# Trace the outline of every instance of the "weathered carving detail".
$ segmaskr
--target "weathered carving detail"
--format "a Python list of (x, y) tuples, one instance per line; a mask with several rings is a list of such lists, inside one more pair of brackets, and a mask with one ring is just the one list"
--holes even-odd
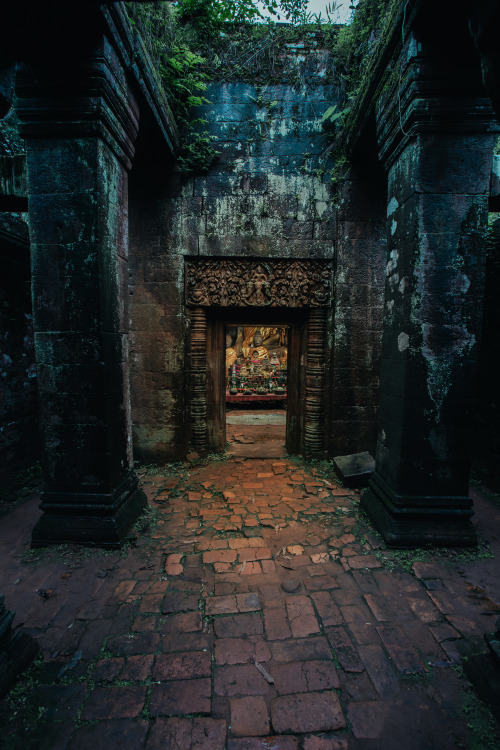
[(206, 452), (207, 432), (206, 414), (207, 410), (206, 393), (206, 356), (207, 334), (206, 312), (199, 306), (191, 311), (191, 430), (191, 444), (194, 450), (203, 456)]
[(314, 307), (326, 307), (330, 305), (332, 285), (331, 263), (328, 261), (278, 260), (202, 259), (186, 261), (186, 305), (208, 307), (212, 306), (223, 307), (284, 307), (291, 308)]
[(325, 309), (311, 309), (309, 314), (306, 373), (305, 418), (305, 450), (307, 459), (323, 457), (324, 449), (324, 415), (325, 409), (324, 388), (325, 368), (326, 364), (325, 353), (325, 338), (324, 334), (326, 322)]

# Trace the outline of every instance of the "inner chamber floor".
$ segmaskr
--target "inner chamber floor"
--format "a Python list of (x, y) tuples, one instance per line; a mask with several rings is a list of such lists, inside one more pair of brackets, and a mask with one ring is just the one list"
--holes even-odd
[[(143, 469), (139, 475), (151, 507), (122, 551), (108, 552), (72, 547), (29, 551), (30, 532), (39, 514), (37, 496), (2, 516), (0, 528), (0, 587), (8, 607), (18, 611), (14, 622), (40, 641), (42, 659), (0, 705), (0, 746), (12, 750), (107, 750), (124, 746), (136, 750), (361, 750), (453, 750), (480, 746), (488, 720), (460, 670), (460, 653), (483, 642), (483, 633), (494, 629), (500, 606), (500, 509), (493, 495), (473, 487), (476, 529), (491, 555), (481, 557), (470, 552), (388, 551), (359, 514), (359, 493), (343, 488), (332, 473), (331, 464), (287, 459), (253, 460), (231, 457), (192, 466)], [(500, 747), (489, 739), (481, 747)], [(255, 661), (270, 677), (270, 682), (256, 666)]]
[(286, 413), (283, 409), (275, 410), (253, 410), (233, 409), (226, 412), (226, 451), (228, 455), (249, 458), (280, 458), (285, 456)]

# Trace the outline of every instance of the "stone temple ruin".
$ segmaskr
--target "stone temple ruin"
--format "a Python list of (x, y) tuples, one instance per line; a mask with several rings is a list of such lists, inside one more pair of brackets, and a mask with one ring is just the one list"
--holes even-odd
[(322, 127), (322, 115), (330, 106), (345, 107), (334, 51), (317, 29), (283, 45), (278, 72), (255, 81), (237, 72), (230, 79), (209, 81), (202, 113), (219, 154), (208, 169), (185, 175), (178, 169), (179, 129), (145, 43), (122, 2), (21, 3), (2, 9), (1, 67), (0, 246), (2, 255), (1, 472), (3, 482), (40, 459), (43, 467), (42, 514), (31, 531), (34, 548), (67, 543), (119, 549), (146, 504), (134, 466), (165, 463), (224, 453), (228, 437), (226, 398), (244, 409), (244, 398), (275, 404), (286, 398), (285, 451), (310, 461), (368, 452), (376, 462), (360, 504), (386, 543), (398, 546), (475, 546), (469, 485), (470, 462), (491, 487), (498, 490), (498, 315), (497, 306), (500, 170), (496, 147), (500, 131), (500, 68), (495, 33), (499, 18), (496, 2), (454, 3), (454, 11), (427, 0), (392, 3), (340, 129)]

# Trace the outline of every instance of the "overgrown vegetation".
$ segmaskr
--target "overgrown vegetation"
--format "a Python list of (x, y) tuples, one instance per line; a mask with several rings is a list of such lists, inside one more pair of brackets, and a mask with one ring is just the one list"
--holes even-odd
[[(336, 30), (331, 19), (336, 5), (331, 3), (324, 18), (307, 12), (307, 0), (266, 0), (261, 4), (270, 17), (264, 20), (255, 0), (181, 0), (181, 2), (127, 3), (130, 20), (138, 29), (160, 77), (181, 133), (182, 147), (178, 160), (179, 169), (185, 173), (206, 171), (218, 154), (212, 138), (206, 128), (206, 120), (198, 114), (199, 108), (210, 103), (207, 94), (208, 83), (235, 80), (263, 84), (276, 80), (293, 85), (302, 83), (297, 62), (297, 50), (293, 48), (305, 34), (313, 46), (318, 44), (317, 34), (326, 47), (333, 46)], [(279, 25), (274, 21), (285, 21), (287, 25)]]

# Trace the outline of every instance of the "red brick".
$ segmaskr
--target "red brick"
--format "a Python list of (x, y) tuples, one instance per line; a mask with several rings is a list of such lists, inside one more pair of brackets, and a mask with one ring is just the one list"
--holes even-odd
[(236, 550), (225, 549), (227, 550), (210, 550), (203, 553), (203, 563), (208, 564), (216, 562), (228, 563), (232, 563), (236, 561), (237, 555)]
[(238, 612), (238, 607), (235, 595), (230, 595), (228, 596), (222, 596), (208, 597), (205, 601), (205, 613), (208, 615), (230, 614)]
[(152, 727), (145, 750), (165, 750), (169, 748), (181, 750), (192, 748), (198, 750), (224, 750), (226, 735), (226, 723), (223, 719), (201, 718), (158, 718)]
[[(310, 578), (309, 578), (304, 581), (306, 588), (310, 591), (318, 591), (326, 589), (338, 588), (339, 585), (335, 578), (328, 576), (315, 576)], [(293, 562), (295, 563), (295, 558)]]
[(270, 549), (265, 547), (260, 548), (258, 547), (251, 547), (253, 548), (240, 549), (238, 555), (239, 562), (248, 561), (271, 559), (272, 555)]
[(460, 634), (452, 627), (448, 623), (443, 623), (430, 628), (430, 631), (437, 642), (441, 643), (446, 640), (451, 640), (460, 638)]
[(208, 652), (199, 652), (192, 651), (188, 652), (180, 652), (173, 654), (161, 654), (157, 656), (152, 679), (161, 681), (172, 680), (184, 680), (203, 677), (210, 677), (211, 671), (211, 654)]
[(298, 638), (307, 636), (319, 632), (319, 628), (310, 599), (304, 596), (291, 596), (285, 598), (285, 602), (292, 632), (293, 637)]
[(230, 700), (231, 732), (237, 736), (260, 736), (268, 734), (270, 729), (268, 712), (266, 704), (263, 698), (258, 696), (248, 696), (240, 698), (234, 698)]
[(346, 711), (353, 734), (356, 739), (376, 739), (382, 737), (387, 716), (388, 706), (380, 701), (361, 701), (359, 702), (352, 702), (347, 705)]
[(239, 666), (216, 666), (214, 669), (214, 688), (215, 694), (226, 697), (230, 697), (240, 695), (265, 695), (270, 691), (270, 686), (254, 665), (248, 664)]
[(372, 569), (381, 567), (380, 561), (373, 555), (356, 555), (349, 558), (349, 566), (353, 569), (361, 569), (368, 568)]
[(324, 627), (342, 624), (343, 620), (341, 613), (328, 591), (319, 591), (311, 594), (311, 598), (315, 606), (322, 623)]
[(240, 613), (251, 612), (255, 612), (261, 610), (262, 607), (258, 596), (254, 593), (242, 593), (236, 595), (237, 606)]
[(199, 552), (208, 550), (227, 549), (228, 545), (227, 540), (223, 539), (203, 539), (198, 543), (196, 547), (196, 551)]
[[(75, 684), (71, 685), (57, 685), (43, 686), (38, 689), (35, 694), (36, 705), (44, 707), (42, 718), (45, 721), (75, 720), (79, 710), (87, 695), (87, 688), (85, 684)], [(3, 745), (7, 750), (7, 744)]]
[(299, 742), (297, 738), (289, 736), (279, 736), (269, 736), (262, 738), (250, 737), (239, 739), (231, 739), (228, 743), (228, 750), (299, 750)]
[(358, 649), (360, 657), (373, 684), (379, 695), (385, 699), (391, 699), (399, 692), (400, 688), (398, 676), (392, 664), (383, 651), (380, 645), (374, 644), (370, 645), (361, 645)]
[(271, 658), (271, 653), (264, 639), (257, 636), (250, 636), (244, 639), (231, 638), (223, 639), (217, 639), (215, 643), (215, 662), (219, 665), (223, 665), (246, 664), (250, 659), (262, 662), (268, 662)]
[(273, 727), (276, 732), (296, 732), (300, 733), (330, 731), (344, 728), (346, 724), (338, 697), (335, 693), (329, 691), (323, 693), (317, 692), (284, 696), (276, 698), (271, 701), (271, 714)]
[(276, 565), (274, 561), (270, 560), (264, 560), (262, 561), (261, 562), (262, 570), (264, 574), (271, 574), (276, 572)]
[(216, 619), (214, 623), (215, 634), (219, 638), (224, 638), (241, 637), (249, 635), (263, 635), (263, 626), (261, 618), (259, 614), (240, 614), (240, 615), (221, 617)]
[(303, 750), (348, 750), (348, 742), (346, 738), (324, 738), (316, 736), (306, 737), (304, 741)]
[(443, 567), (439, 563), (429, 562), (423, 562), (417, 561), (411, 566), (416, 577), (422, 579), (438, 579), (444, 577), (445, 571)]
[(109, 638), (106, 645), (108, 650), (114, 655), (119, 656), (127, 656), (146, 653), (154, 653), (158, 650), (160, 642), (160, 636), (156, 633), (141, 633), (137, 634), (130, 634)]
[(262, 569), (259, 562), (245, 562), (238, 568), (238, 572), (242, 575), (257, 575), (262, 573)]
[(425, 674), (425, 668), (423, 663), (407, 637), (397, 626), (381, 626), (377, 626), (377, 630), (397, 669), (404, 674), (415, 674), (413, 673)]
[(200, 612), (187, 612), (189, 613), (176, 614), (166, 617), (160, 628), (162, 634), (177, 633), (187, 633), (199, 631), (202, 629), (202, 618)]
[(286, 613), (285, 608), (281, 609), (265, 607), (263, 611), (265, 628), (267, 637), (270, 640), (284, 640), (290, 638), (292, 634), (286, 617)]
[(212, 634), (200, 632), (194, 632), (192, 633), (174, 633), (166, 635), (162, 639), (161, 645), (163, 653), (168, 653), (190, 651), (200, 651), (204, 649), (211, 649), (213, 638)]
[(138, 655), (128, 657), (120, 675), (120, 680), (135, 681), (143, 682), (151, 676), (153, 668), (154, 656), (150, 654), (148, 655)]
[(155, 615), (138, 615), (134, 620), (132, 626), (132, 631), (136, 633), (139, 632), (143, 633), (148, 632), (155, 632), (157, 628), (158, 622), (158, 617)]
[(162, 614), (167, 614), (191, 611), (198, 611), (199, 599), (198, 595), (194, 594), (170, 593), (165, 596), (163, 603), (162, 610)]
[(365, 670), (359, 658), (357, 650), (343, 627), (327, 627), (325, 632), (339, 661), (340, 664), (345, 671), (359, 673)]
[(340, 688), (339, 678), (332, 662), (326, 661), (313, 660), (313, 661), (289, 663), (287, 664), (275, 664), (270, 669), (271, 675), (275, 678), (276, 688), (280, 694), (299, 693), (309, 691), (314, 691)]
[(142, 597), (139, 607), (139, 612), (144, 613), (146, 612), (151, 613), (159, 613), (161, 609), (162, 602), (164, 595), (163, 593), (157, 593), (155, 594), (147, 594)]
[(85, 703), (82, 711), (81, 718), (86, 721), (131, 718), (138, 717), (143, 709), (146, 693), (146, 688), (137, 686), (130, 686), (126, 687), (120, 687), (100, 688), (93, 690)]
[(296, 639), (285, 641), (276, 641), (269, 644), (273, 657), (276, 662), (293, 662), (303, 660), (332, 660), (333, 658), (331, 650), (326, 639), (321, 636), (315, 636), (308, 638)]
[[(143, 748), (148, 728), (148, 722), (143, 720), (119, 719), (83, 726), (77, 730), (71, 742), (71, 750), (87, 750), (91, 748), (105, 748), (112, 750), (119, 748)], [(70, 746), (66, 744), (57, 744), (57, 748)], [(55, 750), (56, 745), (49, 745)]]
[(125, 658), (111, 658), (107, 659), (101, 660), (96, 664), (92, 675), (92, 679), (98, 682), (101, 681), (106, 681), (111, 682), (117, 679), (120, 673), (125, 664)]
[(228, 539), (229, 548), (237, 550), (238, 549), (245, 549), (250, 547), (250, 540), (243, 538)]
[(134, 588), (136, 584), (136, 580), (125, 580), (120, 583), (115, 590), (113, 596), (119, 599), (124, 600), (130, 595)]
[(334, 665), (328, 661), (323, 661), (316, 660), (312, 661), (307, 661), (303, 663), (303, 670), (305, 674), (309, 691), (336, 689), (340, 688), (340, 682)]
[(437, 607), (430, 601), (426, 594), (424, 594), (424, 598), (413, 598), (409, 599), (408, 603), (411, 609), (418, 618), (423, 622), (428, 624), (436, 622), (440, 619), (441, 614)]
[(153, 686), (149, 712), (151, 716), (189, 714), (209, 714), (211, 710), (211, 681), (208, 677), (201, 679), (179, 680)]

